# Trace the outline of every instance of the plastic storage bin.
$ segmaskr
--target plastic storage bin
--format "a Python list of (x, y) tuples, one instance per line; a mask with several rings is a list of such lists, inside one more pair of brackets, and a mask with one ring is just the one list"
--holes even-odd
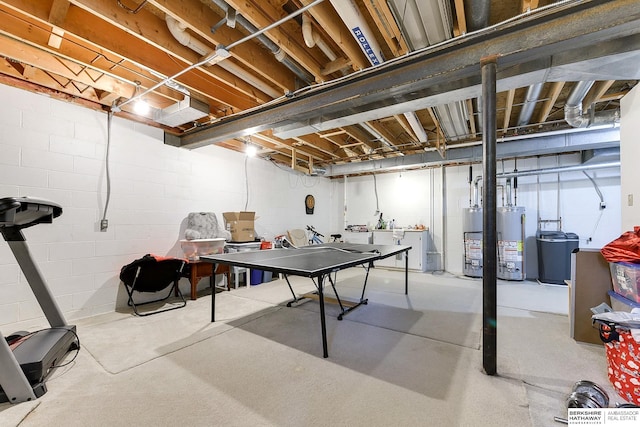
[(640, 294), (639, 290), (640, 284), (640, 264), (627, 263), (623, 262), (619, 262), (617, 263), (610, 263), (611, 276), (613, 287), (616, 293), (632, 301), (640, 303)]
[(613, 311), (618, 311), (631, 312), (632, 309), (636, 308), (640, 308), (640, 303), (631, 300), (619, 294), (612, 290), (609, 290), (608, 293)]
[(190, 261), (197, 261), (203, 255), (210, 255), (223, 253), (225, 244), (225, 238), (214, 238), (211, 239), (180, 240), (182, 250), (186, 258)]
[(566, 280), (571, 278), (571, 252), (579, 247), (578, 235), (574, 233), (567, 233), (560, 231), (543, 231), (539, 230), (536, 235), (538, 256), (538, 280), (543, 283), (558, 284), (564, 285)]
[(263, 272), (262, 270), (252, 269), (251, 272), (250, 284), (253, 286), (263, 283)]

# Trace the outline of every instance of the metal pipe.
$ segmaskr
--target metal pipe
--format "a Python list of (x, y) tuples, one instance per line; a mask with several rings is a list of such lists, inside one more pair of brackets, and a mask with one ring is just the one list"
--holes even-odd
[(582, 171), (597, 169), (619, 167), (620, 165), (620, 161), (613, 161), (611, 162), (595, 163), (593, 164), (556, 167), (545, 169), (538, 169), (522, 171), (505, 172), (496, 175), (499, 178), (508, 178), (524, 176), (538, 175), (556, 173)]
[(391, 150), (397, 151), (396, 147), (392, 144), (382, 135), (370, 125), (365, 122), (360, 123), (360, 124), (366, 131), (372, 135), (378, 140), (389, 148), (393, 149)]
[[(315, 80), (313, 76), (296, 63), (281, 50), (279, 46), (262, 33), (256, 36), (259, 41), (273, 53), (277, 60), (283, 64), (307, 84), (311, 83)], [(236, 23), (252, 34), (258, 33), (259, 29), (243, 16), (237, 13), (236, 18)], [(227, 13), (230, 7), (224, 0), (210, 0), (226, 13)], [(318, 1), (311, 4), (314, 5), (320, 1)]]
[[(213, 50), (209, 46), (190, 35), (186, 30), (186, 26), (182, 23), (167, 14), (165, 19), (170, 32), (179, 43), (187, 47), (204, 56), (211, 54)], [(217, 62), (217, 65), (255, 87), (273, 98), (277, 98), (283, 94), (264, 81), (248, 72), (240, 66), (230, 61)]]
[[(582, 171), (607, 168), (620, 167), (620, 161), (614, 161), (610, 162), (566, 166), (543, 169), (537, 169), (521, 171), (515, 170), (512, 172), (504, 172), (496, 174), (496, 178), (505, 178), (509, 179), (512, 178), (516, 179), (521, 176), (529, 176), (533, 175), (537, 176), (545, 174)], [(477, 176), (473, 182), (474, 192), (474, 205), (475, 207), (479, 206), (479, 202), (478, 198), (479, 194), (479, 183), (484, 178), (480, 175)]]
[(571, 127), (580, 128), (590, 127), (596, 125), (613, 125), (619, 122), (620, 118), (620, 113), (619, 109), (603, 111), (596, 114), (591, 107), (589, 108), (587, 114), (583, 114), (583, 108), (582, 103), (588, 92), (595, 82), (593, 81), (578, 81), (575, 85), (570, 93), (564, 106), (565, 120)]
[(491, 0), (464, 0), (465, 17), (467, 24), (467, 29), (470, 31), (474, 31), (482, 29), (489, 25), (490, 13)]
[(447, 248), (445, 235), (447, 236), (448, 213), (447, 208), (447, 197), (446, 174), (446, 166), (442, 164), (441, 169), (441, 175), (442, 199), (442, 236), (443, 236), (441, 240), (442, 244), (442, 249), (441, 270), (446, 271), (446, 258)]
[(173, 80), (178, 77), (198, 67), (208, 64), (216, 63), (218, 61), (223, 60), (229, 56), (228, 50), (243, 43), (261, 35), (265, 32), (276, 27), (300, 14), (325, 0), (315, 0), (315, 1), (293, 13), (279, 20), (257, 32), (241, 39), (233, 43), (226, 47), (217, 47), (216, 50), (200, 61), (185, 68), (149, 88), (145, 91), (119, 104), (114, 104), (111, 108), (112, 111), (120, 111), (120, 107), (139, 99), (163, 85), (169, 80)]
[(575, 85), (570, 93), (564, 106), (565, 118), (566, 122), (573, 127), (580, 128), (589, 126), (589, 121), (588, 117), (583, 116), (583, 112), (582, 101), (595, 82), (593, 81), (578, 81)]
[(529, 124), (535, 108), (536, 103), (540, 97), (540, 94), (544, 83), (537, 83), (529, 86), (518, 120), (518, 127), (525, 126)]
[(496, 93), (497, 57), (482, 58), (481, 63), (484, 132), (483, 137), (483, 155), (484, 177), (485, 183), (483, 187), (483, 367), (487, 375), (496, 375), (497, 343), (497, 300), (496, 296), (497, 278), (497, 242), (496, 219), (496, 152), (497, 140)]

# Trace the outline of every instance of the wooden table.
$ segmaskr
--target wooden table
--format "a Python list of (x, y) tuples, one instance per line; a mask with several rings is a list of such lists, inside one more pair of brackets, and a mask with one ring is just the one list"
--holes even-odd
[(188, 275), (184, 276), (189, 279), (191, 286), (191, 300), (197, 300), (197, 285), (202, 278), (209, 277), (210, 279), (210, 285), (213, 293), (215, 291), (215, 274), (225, 274), (227, 281), (227, 290), (229, 290), (230, 276), (229, 266), (221, 265), (217, 265), (214, 275), (213, 268), (213, 264), (209, 262), (197, 261), (188, 261)]

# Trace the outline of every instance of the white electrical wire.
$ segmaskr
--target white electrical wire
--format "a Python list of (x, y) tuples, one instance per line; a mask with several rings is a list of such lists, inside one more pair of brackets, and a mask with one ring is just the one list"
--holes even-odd
[(112, 111), (109, 111), (107, 117), (107, 139), (105, 153), (105, 166), (106, 180), (107, 192), (104, 209), (102, 220), (106, 220), (107, 216), (107, 212), (109, 204), (111, 193), (110, 172), (109, 161), (109, 157), (111, 141), (111, 133), (113, 113)]

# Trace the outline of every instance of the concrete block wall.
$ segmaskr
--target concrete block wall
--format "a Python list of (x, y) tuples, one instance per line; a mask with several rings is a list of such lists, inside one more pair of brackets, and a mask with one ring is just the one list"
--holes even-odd
[[(222, 222), (222, 212), (245, 210), (256, 211), (256, 233), (270, 240), (290, 228), (299, 228), (310, 222), (321, 231), (329, 232), (331, 187), (329, 179), (304, 176), (262, 160), (213, 146), (190, 150), (164, 145), (162, 131), (115, 117), (112, 122), (109, 155), (110, 198), (107, 213), (109, 226), (106, 232), (100, 232), (99, 224), (104, 212), (107, 195), (107, 114), (6, 86), (0, 84), (0, 99), (7, 100), (0, 105), (0, 197), (28, 196), (52, 200), (63, 207), (63, 215), (50, 224), (39, 225), (23, 230), (33, 256), (65, 316), (69, 320), (110, 312), (126, 304), (126, 295), (118, 277), (120, 267), (147, 253), (182, 257), (179, 240), (183, 238), (187, 213), (199, 211), (216, 212)], [(0, 239), (0, 330), (7, 332), (46, 325), (41, 311), (6, 242)], [(304, 213), (304, 197), (312, 193), (318, 202), (312, 218)], [(188, 283), (184, 279), (181, 288), (188, 292)]]
[[(600, 198), (591, 181), (581, 171), (519, 177), (517, 191), (512, 189), (513, 203), (526, 208), (525, 233), (525, 250), (527, 278), (537, 279), (537, 249), (535, 236), (538, 225), (538, 218), (550, 220), (562, 219), (563, 231), (578, 233), (581, 248), (599, 248), (619, 236), (621, 211), (620, 202), (620, 168), (596, 169), (587, 172), (594, 180), (606, 204), (606, 209), (599, 209)], [(473, 193), (468, 185), (469, 166), (439, 166), (432, 169), (377, 174), (378, 205), (386, 220), (395, 219), (398, 226), (423, 224), (429, 227), (433, 244), (431, 249), (437, 252), (440, 260), (444, 259), (444, 269), (455, 274), (462, 274), (463, 242), (463, 209), (469, 207)], [(370, 176), (348, 178), (346, 186), (347, 223), (376, 225), (377, 219), (373, 214), (376, 208), (374, 179)], [(516, 166), (519, 171), (543, 169), (580, 164), (580, 156), (576, 154), (519, 159)], [(345, 186), (342, 179), (334, 183), (336, 203), (343, 205)], [(514, 160), (499, 162), (498, 172), (512, 172), (515, 167)], [(498, 205), (502, 206), (507, 202), (503, 200), (505, 180), (500, 178), (497, 184), (504, 186), (498, 188)], [(482, 176), (482, 164), (474, 164), (472, 177)], [(443, 184), (446, 189), (446, 201), (442, 197)], [(481, 186), (478, 193), (481, 199), (482, 191)]]

